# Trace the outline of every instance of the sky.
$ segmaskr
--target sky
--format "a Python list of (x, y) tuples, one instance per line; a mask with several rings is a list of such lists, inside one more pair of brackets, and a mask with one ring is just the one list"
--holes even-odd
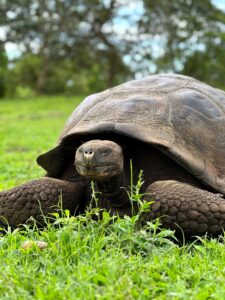
[(225, 0), (212, 0), (212, 3), (219, 8), (225, 11)]

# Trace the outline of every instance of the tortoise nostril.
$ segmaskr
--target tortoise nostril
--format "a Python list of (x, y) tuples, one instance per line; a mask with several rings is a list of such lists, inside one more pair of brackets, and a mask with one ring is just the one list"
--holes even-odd
[(84, 152), (84, 156), (90, 158), (94, 156), (94, 151), (91, 149), (86, 149)]
[(90, 154), (90, 155), (94, 152), (90, 151), (85, 151), (85, 154)]

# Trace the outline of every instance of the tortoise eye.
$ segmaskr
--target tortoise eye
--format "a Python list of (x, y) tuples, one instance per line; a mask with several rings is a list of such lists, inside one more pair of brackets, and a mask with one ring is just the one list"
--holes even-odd
[(109, 155), (110, 152), (109, 149), (106, 149), (102, 151), (102, 156), (105, 157), (105, 156)]

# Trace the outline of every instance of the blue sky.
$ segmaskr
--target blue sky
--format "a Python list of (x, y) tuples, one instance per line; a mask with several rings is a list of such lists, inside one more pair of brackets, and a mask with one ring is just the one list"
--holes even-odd
[(225, 11), (225, 0), (212, 0), (212, 3), (219, 8)]

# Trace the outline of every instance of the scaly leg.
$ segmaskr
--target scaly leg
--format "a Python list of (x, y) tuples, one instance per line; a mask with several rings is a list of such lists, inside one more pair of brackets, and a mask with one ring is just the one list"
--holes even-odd
[(207, 232), (210, 234), (220, 234), (225, 228), (225, 200), (221, 194), (215, 194), (192, 186), (184, 183), (170, 180), (158, 181), (150, 185), (146, 192), (150, 194), (147, 197), (149, 201), (154, 201), (151, 207), (151, 211), (149, 216), (151, 220), (159, 217), (161, 218), (162, 226), (168, 228), (174, 229), (178, 232), (180, 227), (185, 235), (202, 235)]
[(32, 215), (36, 220), (41, 220), (42, 211), (44, 215), (57, 210), (56, 206), (59, 204), (60, 198), (62, 198), (62, 203), (63, 209), (69, 209), (73, 213), (74, 213), (82, 197), (83, 189), (84, 189), (82, 185), (76, 182), (70, 182), (62, 180), (45, 177), (40, 179), (31, 181), (9, 190), (0, 192), (0, 218), (4, 224), (4, 218), (7, 220), (8, 224), (14, 227), (26, 222)]

